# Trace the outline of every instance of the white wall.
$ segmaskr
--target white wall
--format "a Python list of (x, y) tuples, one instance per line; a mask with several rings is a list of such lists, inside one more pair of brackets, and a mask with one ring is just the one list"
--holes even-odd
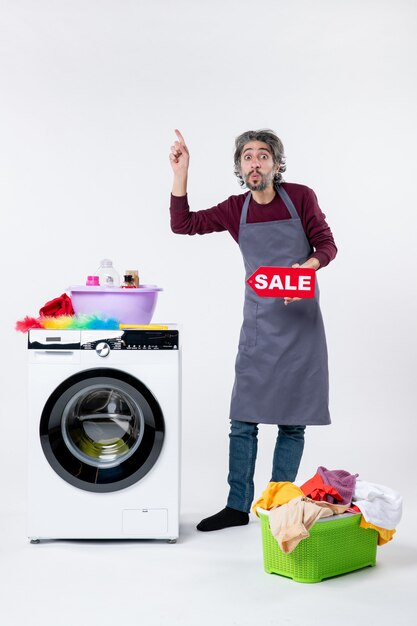
[[(69, 284), (81, 284), (106, 255), (120, 268), (138, 267), (143, 281), (164, 287), (153, 321), (179, 321), (184, 327), (183, 507), (190, 510), (221, 508), (226, 494), (228, 409), (241, 315), (244, 275), (238, 247), (228, 233), (193, 238), (176, 236), (170, 232), (168, 210), (171, 174), (168, 156), (175, 126), (182, 130), (191, 150), (189, 197), (193, 209), (206, 208), (239, 191), (232, 164), (234, 136), (249, 128), (272, 127), (283, 138), (288, 162), (286, 180), (314, 187), (340, 249), (336, 261), (319, 273), (330, 355), (332, 427), (310, 427), (300, 478), (308, 478), (320, 464), (361, 473), (361, 477), (404, 490), (410, 478), (416, 439), (416, 293), (413, 266), (416, 232), (415, 197), (417, 88), (415, 79), (417, 3), (411, 1), (264, 0), (261, 4), (246, 0), (201, 2), (157, 0), (4, 1), (0, 4), (0, 154), (3, 286), (1, 335), (2, 363), (2, 463), (10, 505), (20, 508), (25, 488), (22, 442), (26, 436), (26, 338), (14, 331), (15, 320), (36, 312), (48, 300), (62, 293)], [(262, 428), (257, 475), (258, 493), (269, 479), (274, 427)]]

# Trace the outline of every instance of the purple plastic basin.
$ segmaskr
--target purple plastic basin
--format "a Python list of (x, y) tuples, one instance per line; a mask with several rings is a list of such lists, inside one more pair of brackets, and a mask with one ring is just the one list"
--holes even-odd
[(75, 314), (94, 314), (109, 318), (113, 318), (124, 324), (150, 324), (156, 305), (158, 292), (163, 289), (154, 285), (143, 285), (134, 289), (129, 289), (117, 287), (75, 286), (69, 287), (73, 307)]

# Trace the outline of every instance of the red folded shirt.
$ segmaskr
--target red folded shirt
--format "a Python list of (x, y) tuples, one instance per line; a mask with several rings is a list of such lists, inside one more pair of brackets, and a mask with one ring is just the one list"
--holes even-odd
[(74, 311), (73, 309), (71, 300), (67, 294), (63, 293), (61, 296), (54, 299), (48, 302), (40, 309), (39, 314), (40, 316), (49, 317), (57, 317), (63, 315), (74, 315)]
[(342, 502), (343, 498), (335, 488), (322, 482), (322, 479), (317, 472), (313, 477), (306, 482), (300, 487), (305, 495), (313, 500), (320, 501), (326, 501), (330, 503)]

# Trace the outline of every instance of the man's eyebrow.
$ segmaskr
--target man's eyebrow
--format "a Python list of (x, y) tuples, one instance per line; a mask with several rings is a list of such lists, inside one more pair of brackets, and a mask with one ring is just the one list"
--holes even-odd
[[(273, 154), (272, 153), (268, 148), (261, 147), (263, 148), (259, 148), (258, 151), (265, 151), (269, 153), (269, 154)], [(255, 150), (254, 148), (246, 148), (243, 152), (242, 154), (246, 153), (244, 152)]]

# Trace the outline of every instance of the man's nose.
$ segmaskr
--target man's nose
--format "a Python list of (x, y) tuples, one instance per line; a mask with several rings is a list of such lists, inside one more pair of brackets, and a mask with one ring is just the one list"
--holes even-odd
[(261, 165), (260, 164), (259, 160), (255, 157), (254, 157), (251, 164), (253, 169), (257, 168), (259, 169)]

